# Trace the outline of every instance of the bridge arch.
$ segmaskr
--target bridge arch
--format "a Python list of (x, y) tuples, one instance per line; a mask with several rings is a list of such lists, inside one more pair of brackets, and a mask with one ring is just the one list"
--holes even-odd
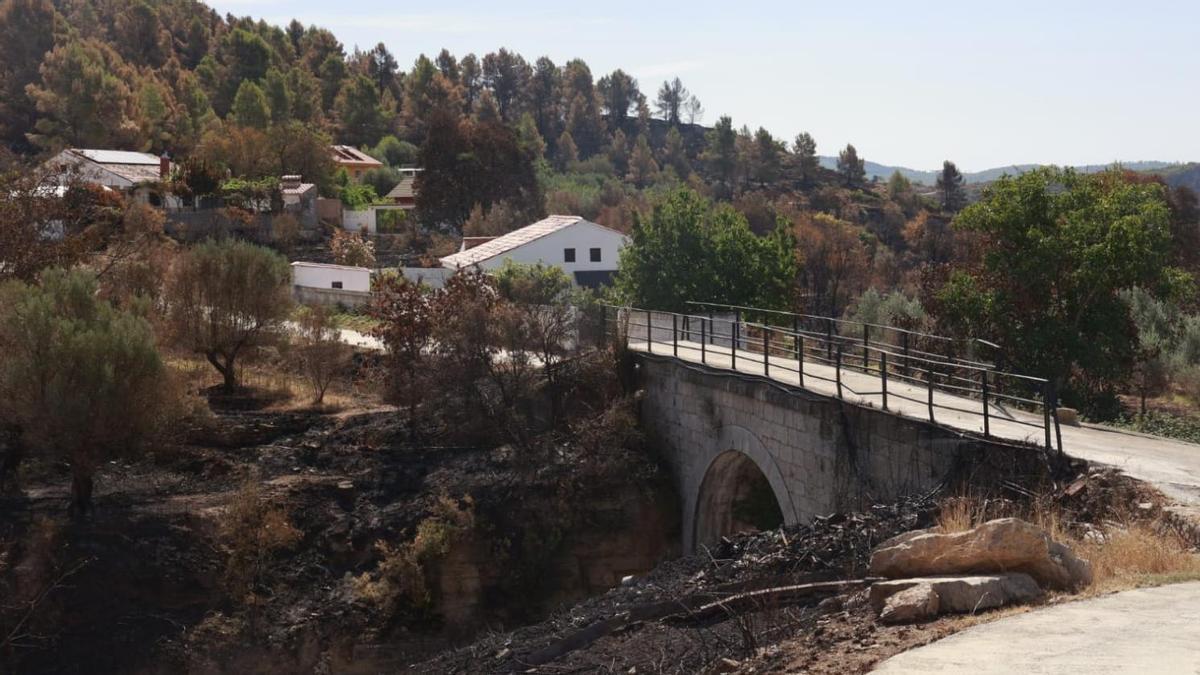
[[(694, 476), (688, 493), (685, 514), (685, 550), (691, 551), (701, 544), (710, 545), (719, 540), (721, 536), (738, 531), (741, 525), (759, 525), (740, 518), (734, 508), (739, 501), (754, 496), (754, 491), (767, 489), (778, 509), (777, 518), (785, 524), (793, 524), (799, 521), (799, 516), (783, 475), (774, 458), (755, 435), (743, 426), (727, 425), (720, 429), (705, 453), (701, 472)], [(760, 507), (771, 507), (766, 503), (759, 503)]]

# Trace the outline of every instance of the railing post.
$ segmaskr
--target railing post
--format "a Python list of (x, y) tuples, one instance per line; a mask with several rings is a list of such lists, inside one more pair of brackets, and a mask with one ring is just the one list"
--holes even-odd
[(864, 372), (869, 373), (870, 358), (869, 357), (869, 325), (864, 323), (863, 328), (863, 364)]
[(985, 438), (990, 436), (989, 415), (989, 395), (988, 372), (986, 369), (982, 371), (982, 392), (983, 414), (983, 428)]
[(799, 332), (799, 317), (793, 316), (793, 331), (794, 345), (796, 353), (796, 358), (798, 361), (802, 361), (802, 351), (798, 346), (801, 340)]
[(731, 369), (737, 371), (736, 364), (737, 350), (739, 338), (740, 311), (735, 316), (735, 321), (732, 328), (731, 335)]
[(804, 380), (803, 337), (797, 333), (795, 339), (796, 339), (798, 358), (798, 370), (799, 386), (804, 387)]
[(827, 354), (828, 360), (833, 358), (833, 318), (827, 318), (826, 321)]
[(836, 354), (835, 367), (835, 374), (837, 390), (837, 395), (840, 400), (843, 397), (842, 392), (841, 369), (843, 350), (843, 346), (839, 343)]
[(646, 338), (647, 342), (647, 351), (652, 354), (652, 318), (650, 310), (646, 310), (646, 324), (647, 334)]
[(764, 323), (763, 330), (764, 367), (764, 376), (769, 376), (770, 336), (770, 329)]
[(1056, 388), (1051, 385), (1051, 394), (1052, 404), (1051, 409), (1057, 442), (1057, 449), (1060, 456), (1063, 454), (1063, 447), (1061, 431), (1061, 426), (1059, 422), (1057, 414), (1058, 402)]
[(906, 331), (902, 333), (902, 348), (904, 360), (903, 370), (906, 376), (910, 375), (909, 346), (909, 333)]
[(933, 424), (935, 421), (934, 406), (934, 396), (933, 373), (931, 369), (926, 371), (927, 375), (927, 401), (929, 421)]
[(1043, 402), (1045, 445), (1047, 450), (1053, 449), (1051, 437), (1051, 386), (1048, 380), (1043, 387)]
[(882, 409), (886, 411), (888, 408), (888, 390), (887, 367), (887, 352), (881, 352), (880, 357), (881, 384), (882, 400)]
[(672, 312), (672, 342), (673, 356), (678, 359), (678, 315)]
[(701, 347), (702, 364), (706, 364), (706, 345), (707, 341), (706, 328), (707, 322), (705, 318), (701, 316), (701, 339), (700, 343)]

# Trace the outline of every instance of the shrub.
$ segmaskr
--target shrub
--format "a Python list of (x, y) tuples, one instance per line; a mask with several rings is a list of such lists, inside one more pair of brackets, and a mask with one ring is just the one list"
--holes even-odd
[(297, 318), (297, 334), (294, 343), (294, 359), (313, 391), (313, 405), (319, 405), (323, 402), (325, 394), (333, 379), (349, 364), (352, 352), (351, 348), (340, 340), (339, 333), (333, 322), (333, 316), (326, 307), (304, 308)]
[(220, 516), (219, 530), (222, 541), (228, 551), (224, 582), (229, 593), (234, 599), (247, 599), (252, 597), (258, 585), (262, 583), (270, 559), (279, 551), (290, 549), (300, 541), (303, 533), (292, 525), (285, 507), (266, 497), (256, 482), (246, 481), (234, 495)]
[(222, 376), (226, 391), (236, 389), (238, 382), (237, 359), (249, 349), (274, 342), (291, 310), (291, 272), (286, 259), (269, 249), (242, 241), (226, 240), (195, 245), (179, 257), (172, 272), (168, 291), (170, 328), (177, 342), (205, 357)]
[(25, 446), (67, 458), (72, 470), (72, 511), (83, 514), (90, 506), (93, 475), (100, 462), (121, 451), (137, 447), (163, 425), (167, 406), (164, 372), (150, 325), (141, 317), (119, 310), (97, 297), (97, 282), (89, 274), (78, 271), (48, 270), (35, 287), (14, 281), (0, 287), (0, 396), (0, 419), (13, 420), (22, 433)]

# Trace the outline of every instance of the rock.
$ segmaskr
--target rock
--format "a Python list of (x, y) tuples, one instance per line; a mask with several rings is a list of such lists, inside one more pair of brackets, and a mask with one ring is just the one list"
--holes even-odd
[(1077, 409), (1062, 407), (1056, 408), (1056, 414), (1058, 422), (1063, 425), (1073, 426), (1077, 427), (1080, 426), (1080, 422)]
[(940, 608), (939, 597), (930, 584), (917, 581), (915, 584), (891, 595), (884, 600), (880, 612), (880, 620), (885, 623), (893, 624), (898, 623), (910, 623), (936, 617)]
[[(868, 595), (870, 603), (880, 614), (881, 621), (888, 623), (908, 622), (929, 618), (938, 613), (971, 613), (1008, 605), (1036, 601), (1043, 593), (1031, 576), (1021, 573), (1007, 573), (998, 575), (942, 576), (884, 581), (873, 584)], [(923, 613), (929, 608), (927, 596), (931, 592), (937, 599), (932, 615)]]
[(1028, 573), (1041, 587), (1068, 590), (1088, 585), (1092, 579), (1091, 567), (1087, 561), (1076, 557), (1068, 547), (1053, 541), (1045, 531), (1030, 523), (1014, 518), (992, 520), (968, 531), (946, 534), (931, 530), (919, 530), (902, 534), (884, 542), (872, 554), (869, 569), (871, 575), (894, 579), (940, 575), (989, 574), (1008, 572)]

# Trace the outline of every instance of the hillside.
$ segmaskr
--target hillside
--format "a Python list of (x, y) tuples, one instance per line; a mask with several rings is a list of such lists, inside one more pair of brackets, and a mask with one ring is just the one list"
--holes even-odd
[[(920, 170), (907, 167), (881, 164), (868, 160), (863, 164), (868, 179), (877, 178), (882, 181), (888, 178), (896, 171), (913, 182), (928, 185), (935, 185), (939, 170)], [(974, 172), (963, 172), (965, 183), (971, 184), (992, 182), (1004, 175), (1018, 174), (1046, 165), (1034, 164), (1019, 164), (1005, 167), (996, 167)], [(1115, 162), (1127, 169), (1140, 172), (1167, 170), (1177, 167), (1186, 168), (1194, 165), (1190, 164), (1183, 165), (1159, 161), (1135, 161), (1133, 162)], [(1112, 164), (1091, 164), (1071, 167), (1083, 173), (1096, 173), (1111, 168)], [(829, 169), (836, 169), (838, 157), (828, 156), (820, 156), (821, 167)]]

